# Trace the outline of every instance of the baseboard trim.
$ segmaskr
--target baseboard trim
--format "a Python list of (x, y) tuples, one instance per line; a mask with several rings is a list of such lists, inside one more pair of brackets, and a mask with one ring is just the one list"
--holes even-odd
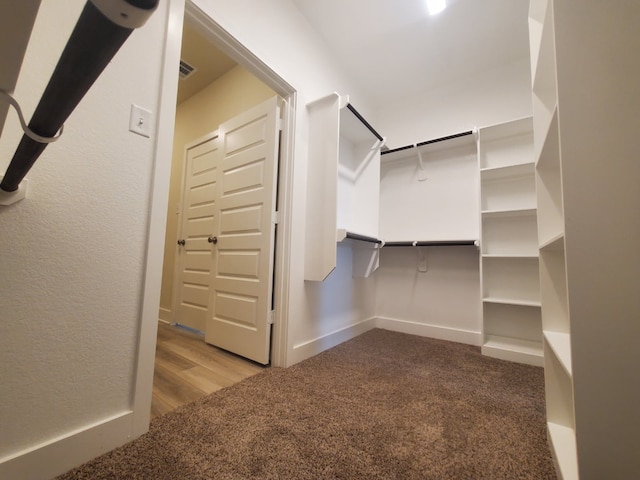
[(5, 479), (38, 480), (49, 480), (73, 468), (126, 443), (131, 440), (133, 412), (127, 411), (68, 434), (49, 441), (45, 443), (11, 455), (0, 460), (0, 478)]
[(159, 310), (159, 319), (167, 323), (172, 323), (173, 321), (173, 314), (172, 310), (160, 307)]
[(370, 318), (316, 338), (312, 340), (295, 345), (292, 349), (288, 358), (288, 366), (292, 365), (306, 359), (318, 354), (326, 350), (375, 328), (375, 317)]
[(417, 322), (385, 317), (374, 317), (374, 326), (378, 328), (421, 336), (478, 346), (482, 345), (483, 338), (481, 332), (470, 331), (434, 325), (418, 323)]

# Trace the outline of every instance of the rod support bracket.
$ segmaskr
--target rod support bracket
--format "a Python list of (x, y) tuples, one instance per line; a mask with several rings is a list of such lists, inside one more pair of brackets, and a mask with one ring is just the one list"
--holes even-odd
[[(26, 197), (28, 186), (28, 179), (23, 179), (19, 186), (17, 190), (12, 192), (7, 192), (0, 188), (0, 205), (4, 206), (8, 206), (18, 202), (22, 200)], [(4, 177), (3, 175), (0, 175), (0, 183)]]

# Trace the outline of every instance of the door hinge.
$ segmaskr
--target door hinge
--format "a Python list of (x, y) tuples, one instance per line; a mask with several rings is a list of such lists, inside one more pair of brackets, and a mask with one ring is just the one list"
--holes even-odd
[(276, 121), (276, 127), (278, 131), (282, 131), (284, 127), (284, 122), (282, 118), (277, 118)]
[(274, 211), (273, 213), (272, 211), (272, 223), (275, 224), (279, 224), (279, 213), (278, 211)]
[(275, 314), (275, 310), (271, 310), (268, 315), (268, 323), (269, 325), (273, 325), (274, 324)]

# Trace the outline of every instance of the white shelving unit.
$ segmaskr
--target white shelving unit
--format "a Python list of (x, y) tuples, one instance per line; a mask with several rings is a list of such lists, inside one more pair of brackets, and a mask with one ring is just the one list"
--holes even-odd
[(640, 71), (635, 53), (640, 49), (639, 2), (622, 2), (612, 9), (610, 4), (596, 0), (531, 0), (529, 15), (533, 94), (535, 172), (538, 207), (538, 241), (540, 261), (540, 293), (544, 346), (546, 408), (550, 445), (560, 479), (639, 478), (640, 462), (638, 437), (640, 392), (637, 370), (640, 366), (640, 350), (637, 345), (640, 334), (640, 253), (637, 245), (640, 240), (639, 190), (640, 172), (637, 149)]
[[(337, 259), (337, 243), (348, 238), (347, 232), (377, 240), (379, 228), (380, 150), (385, 141), (349, 102), (349, 98), (335, 93), (307, 105), (309, 116), (309, 159), (308, 163), (305, 280), (322, 281), (334, 270)], [(354, 276), (367, 276), (377, 268), (378, 244), (349, 240), (354, 248)]]
[(560, 479), (569, 480), (578, 478), (571, 359), (570, 331), (566, 282), (563, 203), (558, 127), (554, 29), (552, 0), (532, 0), (530, 4), (529, 22), (532, 69), (535, 155), (536, 159), (536, 178), (538, 209), (538, 241), (539, 247), (542, 315), (545, 357), (545, 381), (548, 433), (551, 448)]
[(498, 358), (541, 366), (543, 362), (542, 329), (540, 308), (539, 267), (537, 236), (537, 219), (533, 130), (533, 122), (531, 118), (526, 118), (480, 129), (478, 140), (480, 171), (481, 237), (481, 266), (484, 338), (482, 349), (483, 354)]

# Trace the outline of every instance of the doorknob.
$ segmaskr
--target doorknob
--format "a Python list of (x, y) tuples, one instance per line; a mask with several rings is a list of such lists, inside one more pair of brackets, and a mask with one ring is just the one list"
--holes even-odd
[(209, 236), (208, 238), (208, 242), (213, 244), (217, 244), (218, 240), (217, 237), (213, 236)]
[(184, 239), (181, 239), (177, 241), (178, 245), (184, 246), (186, 242), (185, 241)]

